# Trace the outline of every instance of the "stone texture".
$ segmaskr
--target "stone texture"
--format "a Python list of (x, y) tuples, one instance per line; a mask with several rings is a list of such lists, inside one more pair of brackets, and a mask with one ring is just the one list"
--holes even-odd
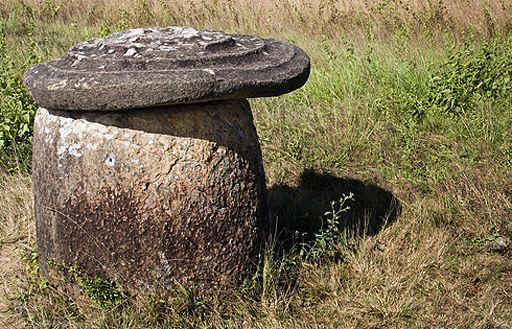
[[(249, 103), (244, 99), (133, 110), (106, 112), (78, 111), (67, 112), (40, 108), (35, 118), (33, 173), (38, 252), (41, 260), (48, 258), (77, 264), (92, 274), (98, 274), (121, 281), (129, 290), (152, 291), (158, 287), (171, 288), (178, 284), (193, 285), (201, 291), (207, 291), (224, 282), (241, 282), (252, 275), (269, 228), (269, 212), (260, 150)], [(46, 263), (42, 260), (43, 273), (50, 274)]]
[(26, 72), (24, 80), (29, 93), (40, 106), (57, 110), (114, 110), (226, 99), (273, 96), (289, 92), (301, 87), (309, 77), (310, 61), (304, 51), (294, 45), (274, 39), (265, 39), (252, 35), (228, 34), (218, 31), (197, 31), (191, 28), (170, 27), (137, 29), (118, 33), (103, 38), (87, 41), (76, 45), (62, 58), (36, 65)]

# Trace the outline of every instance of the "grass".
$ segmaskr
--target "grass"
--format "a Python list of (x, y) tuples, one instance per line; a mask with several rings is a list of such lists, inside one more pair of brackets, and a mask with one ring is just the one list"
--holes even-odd
[[(1, 57), (1, 116), (3, 136), (3, 172), (0, 178), (0, 243), (1, 247), (0, 322), (4, 327), (53, 328), (385, 328), (512, 328), (512, 151), (510, 78), (512, 74), (511, 5), (505, 1), (448, 0), (436, 1), (271, 1), (234, 3), (230, 1), (20, 1), (6, 0), (0, 6), (2, 17)], [(35, 105), (26, 97), (19, 78), (32, 63), (58, 57), (78, 42), (127, 28), (154, 25), (186, 25), (273, 37), (297, 44), (311, 56), (312, 74), (306, 85), (293, 93), (274, 98), (250, 100), (262, 147), (272, 210), (279, 223), (277, 235), (267, 249), (265, 264), (249, 287), (221, 290), (216, 298), (202, 300), (186, 289), (167, 294), (148, 296), (126, 296), (121, 306), (107, 307), (98, 305), (95, 295), (64, 283), (49, 283), (39, 276), (34, 239), (29, 157), (30, 133), (22, 129), (32, 116)], [(352, 209), (337, 213), (340, 198), (353, 192), (353, 199), (344, 203)], [(343, 228), (362, 233), (358, 235), (344, 235)], [(28, 121), (13, 120), (28, 113)], [(341, 229), (328, 224), (338, 221)]]

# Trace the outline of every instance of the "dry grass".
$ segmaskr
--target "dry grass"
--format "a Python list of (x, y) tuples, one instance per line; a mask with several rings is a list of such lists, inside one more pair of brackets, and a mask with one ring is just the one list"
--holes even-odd
[(22, 320), (15, 314), (9, 311), (12, 306), (10, 298), (18, 294), (20, 286), (19, 277), (24, 271), (25, 265), (21, 260), (23, 253), (23, 248), (15, 248), (15, 244), (30, 245), (34, 245), (35, 241), (35, 237), (33, 215), (33, 207), (31, 185), (31, 179), (26, 175), (11, 175), (1, 172), (0, 177), (0, 287), (0, 324), (5, 328), (22, 328)]
[(228, 0), (135, 0), (128, 1), (118, 0), (75, 0), (71, 1), (59, 0), (48, 1), (34, 0), (5, 0), (0, 8), (3, 12), (10, 8), (17, 7), (43, 17), (49, 22), (58, 22), (69, 24), (76, 22), (90, 26), (115, 25), (120, 28), (154, 25), (161, 26), (175, 25), (182, 26), (192, 26), (199, 29), (220, 29), (228, 31), (246, 32), (257, 31), (264, 36), (291, 31), (313, 35), (338, 36), (347, 32), (367, 29), (370, 22), (374, 30), (386, 33), (400, 29), (435, 29), (450, 30), (459, 35), (463, 31), (472, 30), (476, 33), (492, 35), (496, 29), (510, 29), (510, 19), (512, 4), (502, 0), (419, 0), (409, 1), (387, 0), (348, 0), (344, 1), (318, 0), (243, 1), (239, 2)]
[[(77, 41), (122, 29), (150, 25), (180, 25), (255, 34), (287, 40), (307, 49), (313, 64), (311, 78), (303, 88), (287, 96), (251, 101), (261, 142), (273, 209), (283, 228), (279, 243), (302, 242), (309, 232), (298, 223), (318, 219), (328, 209), (329, 201), (339, 199), (339, 192), (355, 192), (354, 212), (341, 219), (371, 219), (378, 207), (380, 191), (395, 196), (402, 203), (402, 215), (372, 236), (363, 236), (330, 245), (341, 260), (312, 259), (297, 243), (295, 253), (274, 248), (267, 258), (267, 265), (253, 290), (232, 289), (206, 305), (179, 292), (161, 299), (133, 298), (125, 309), (102, 309), (80, 293), (58, 285), (43, 288), (45, 281), (33, 273), (35, 262), (21, 262), (20, 251), (12, 252), (12, 245), (26, 241), (29, 250), (34, 244), (31, 184), (27, 174), (0, 174), (0, 225), (1, 263), (0, 310), (12, 306), (7, 313), (0, 313), (0, 324), (38, 328), (68, 327), (73, 328), (355, 328), (512, 328), (512, 146), (510, 107), (506, 101), (480, 104), (472, 115), (452, 115), (440, 112), (428, 113), (422, 122), (411, 119), (406, 109), (385, 101), (386, 93), (431, 78), (429, 68), (442, 62), (450, 45), (457, 43), (465, 32), (478, 38), (511, 31), (512, 3), (498, 0), (382, 1), (242, 1), (111, 1), (23, 1), (5, 0), (0, 5), (8, 42), (25, 47), (35, 42), (34, 51), (45, 60), (59, 55)], [(5, 295), (25, 294), (13, 303), (6, 303)]]
[(32, 198), (31, 181), (30, 177), (26, 174), (9, 175), (4, 172), (0, 172), (0, 245), (17, 243), (19, 240), (34, 241), (33, 216), (33, 205)]

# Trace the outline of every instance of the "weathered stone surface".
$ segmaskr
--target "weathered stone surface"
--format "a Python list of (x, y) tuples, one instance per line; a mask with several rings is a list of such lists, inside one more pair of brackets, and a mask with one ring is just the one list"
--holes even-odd
[(78, 265), (92, 274), (100, 274), (120, 281), (130, 290), (150, 290), (158, 287), (171, 288), (177, 284), (193, 285), (201, 291), (206, 291), (226, 281), (239, 283), (251, 275), (269, 228), (269, 213), (261, 155), (249, 105), (246, 100), (228, 100), (215, 102), (112, 112), (38, 110), (35, 122), (33, 172), (38, 251), (45, 274), (50, 271), (43, 260), (48, 257)]
[(218, 31), (197, 31), (191, 28), (170, 27), (137, 29), (118, 33), (100, 39), (96, 39), (78, 44), (61, 58), (34, 66), (26, 72), (24, 80), (29, 93), (41, 107), (59, 110), (114, 110), (226, 99), (273, 96), (289, 92), (303, 86), (309, 75), (310, 63), (307, 54), (295, 45), (272, 39), (265, 39), (252, 35), (228, 34)]

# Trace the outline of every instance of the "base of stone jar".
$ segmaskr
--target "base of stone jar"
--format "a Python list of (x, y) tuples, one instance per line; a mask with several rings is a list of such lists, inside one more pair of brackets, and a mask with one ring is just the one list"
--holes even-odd
[(178, 285), (190, 286), (202, 291), (209, 291), (225, 283), (241, 283), (253, 275), (269, 231), (270, 215), (260, 149), (249, 103), (244, 99), (109, 112), (38, 110), (35, 121), (33, 159), (33, 178), (38, 252), (43, 272), (48, 277), (52, 271), (46, 261), (49, 257), (59, 263), (75, 264), (91, 275), (99, 275), (118, 281), (128, 290), (152, 292), (156, 289), (171, 289)]

